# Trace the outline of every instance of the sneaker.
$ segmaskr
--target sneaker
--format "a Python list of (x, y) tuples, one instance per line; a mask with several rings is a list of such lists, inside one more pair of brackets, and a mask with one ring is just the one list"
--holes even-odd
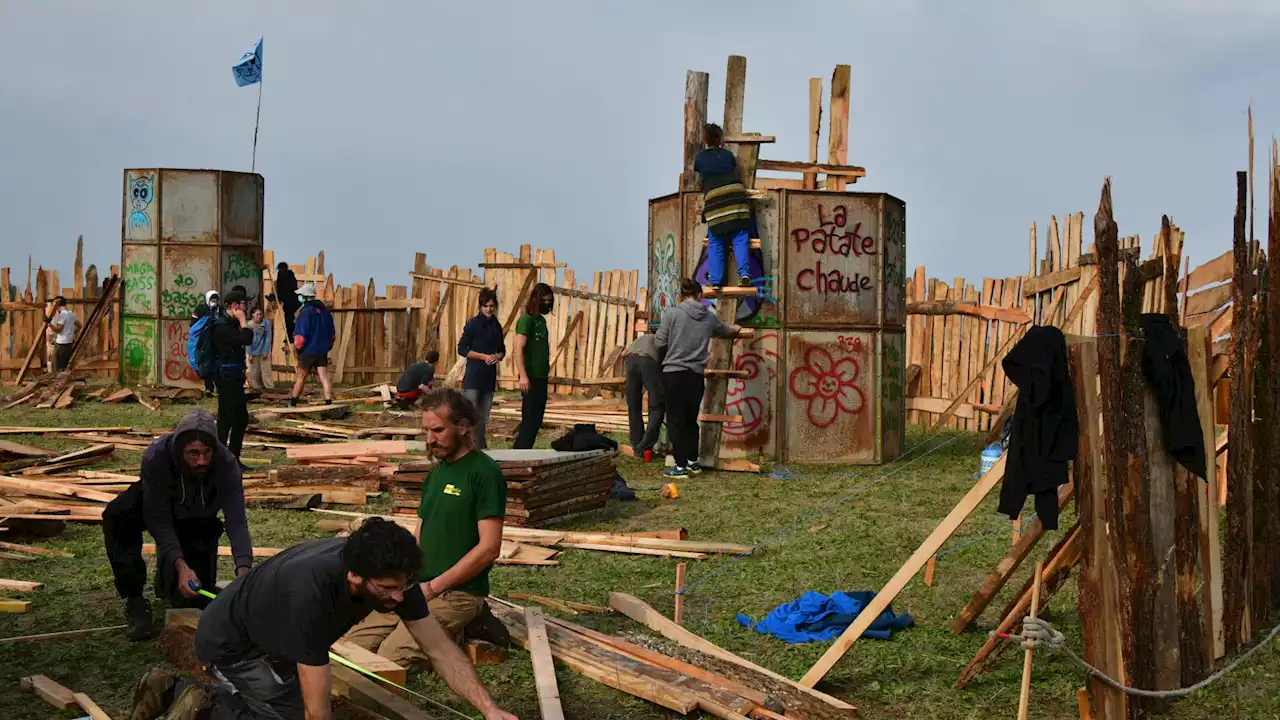
[(125, 613), (127, 624), (126, 634), (129, 639), (135, 641), (145, 640), (153, 636), (153, 618), (150, 604), (148, 600), (141, 596), (126, 598), (125, 607)]
[(194, 683), (190, 683), (183, 687), (180, 693), (174, 701), (168, 713), (164, 716), (165, 720), (198, 720), (202, 711), (212, 707), (212, 700), (208, 692), (201, 685)]
[(128, 720), (155, 720), (163, 715), (171, 703), (171, 692), (176, 679), (174, 675), (162, 669), (153, 668), (135, 684), (132, 709)]
[(689, 472), (687, 468), (676, 466), (665, 470), (662, 476), (669, 478), (689, 478)]
[(324, 404), (327, 405), (332, 405), (334, 401), (332, 398), (327, 398), (325, 399), (324, 400)]
[(703, 469), (697, 461), (694, 461), (689, 463), (687, 467), (688, 473), (691, 475), (697, 475), (702, 473)]
[(290, 397), (288, 400), (288, 407), (298, 407), (298, 398)]
[(738, 285), (741, 287), (751, 287), (752, 283), (751, 278), (747, 275), (742, 275), (739, 279)]

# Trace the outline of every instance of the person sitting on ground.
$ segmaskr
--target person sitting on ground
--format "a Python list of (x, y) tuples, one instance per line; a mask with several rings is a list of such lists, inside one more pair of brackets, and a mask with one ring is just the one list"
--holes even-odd
[(485, 287), (481, 290), (478, 298), (479, 312), (465, 324), (457, 349), (458, 355), (466, 358), (465, 371), (462, 383), (462, 392), (476, 408), (478, 420), (474, 428), (476, 447), (482, 450), (487, 447), (486, 430), (497, 382), (498, 366), (505, 357), (505, 346), (501, 322), (495, 317), (498, 301), (495, 289)]
[(704, 375), (711, 336), (731, 337), (741, 329), (738, 325), (725, 324), (701, 302), (703, 288), (691, 278), (684, 278), (680, 284), (681, 302), (664, 310), (656, 339), (660, 351), (665, 353), (663, 360), (663, 380), (666, 405), (666, 419), (675, 465), (663, 473), (666, 477), (681, 478), (700, 473), (702, 469), (698, 461), (699, 445), (699, 430), (698, 417), (705, 390)]
[(150, 605), (144, 594), (147, 570), (142, 554), (144, 529), (156, 540), (155, 593), (175, 606), (204, 605), (195, 588), (215, 586), (219, 543), (225, 525), (217, 516), (222, 512), (237, 574), (242, 575), (252, 566), (253, 550), (246, 518), (241, 468), (235, 456), (218, 441), (214, 418), (206, 409), (190, 409), (169, 434), (154, 440), (143, 454), (139, 478), (104, 508), (102, 522), (106, 551), (118, 594), (124, 599), (128, 638), (139, 641), (151, 636), (153, 620)]
[(698, 174), (704, 198), (703, 218), (707, 225), (708, 261), (709, 283), (718, 289), (723, 284), (726, 262), (726, 244), (731, 243), (736, 263), (740, 286), (747, 287), (751, 285), (748, 229), (751, 210), (745, 186), (742, 182), (734, 155), (723, 147), (723, 131), (717, 124), (706, 124), (704, 128), (703, 136), (706, 147), (695, 156), (694, 169)]
[(413, 363), (398, 378), (396, 390), (396, 396), (398, 407), (402, 410), (406, 410), (422, 397), (424, 393), (428, 392), (434, 387), (435, 365), (439, 359), (439, 353), (435, 350), (427, 352), (425, 360)]
[(254, 342), (254, 332), (243, 325), (248, 321), (245, 314), (247, 299), (243, 291), (236, 289), (228, 293), (225, 299), (225, 312), (214, 320), (211, 328), (214, 354), (217, 360), (217, 370), (215, 382), (218, 392), (217, 418), (218, 438), (236, 457), (240, 457), (244, 435), (249, 419), (245, 390), (246, 374), (246, 348)]
[(325, 403), (332, 403), (333, 392), (327, 369), (329, 353), (336, 341), (336, 331), (332, 315), (323, 302), (317, 299), (314, 284), (307, 283), (298, 292), (298, 296), (304, 303), (295, 324), (293, 337), (298, 356), (296, 378), (289, 400), (289, 406), (296, 406), (302, 394), (307, 378), (313, 370), (321, 383)]
[(476, 708), (486, 720), (517, 720), (494, 702), (466, 655), (451, 641), (429, 609), (417, 577), (423, 560), (411, 532), (394, 523), (374, 516), (347, 537), (314, 540), (297, 545), (264, 562), (220, 592), (203, 613), (195, 636), (194, 653), (215, 684), (211, 687), (195, 681), (179, 681), (165, 669), (152, 669), (135, 684), (132, 718), (150, 720), (167, 711), (167, 720), (241, 718), (314, 719), (331, 717), (332, 668), (329, 648), (354, 624), (373, 611), (393, 613), (404, 621), (407, 631), (451, 690)]
[(70, 361), (79, 319), (68, 307), (67, 300), (62, 296), (56, 296), (53, 303), (54, 310), (49, 322), (49, 328), (55, 333), (53, 343), (55, 348), (54, 357), (54, 372), (61, 372), (67, 369)]
[[(432, 391), (423, 397), (423, 425), (429, 450), (439, 463), (423, 483), (418, 514), (422, 521), (419, 541), (423, 564), (420, 579), (433, 616), (457, 645), (462, 645), (467, 627), (489, 611), (484, 598), (490, 593), (489, 571), (500, 554), (506, 503), (506, 482), (498, 465), (485, 453), (475, 448), (471, 430), (476, 420), (476, 409), (455, 389), (441, 388)], [(373, 613), (349, 633), (346, 639), (402, 665), (435, 659), (425, 656), (414, 643), (412, 630), (391, 614)]]
[(257, 391), (262, 391), (273, 387), (270, 356), (273, 331), (271, 320), (265, 318), (262, 307), (254, 307), (249, 321), (246, 325), (254, 334), (254, 339), (248, 350), (249, 374), (250, 386)]
[[(665, 401), (662, 383), (662, 357), (655, 334), (645, 333), (637, 337), (624, 353), (624, 363), (626, 383), (625, 391), (628, 409), (629, 437), (633, 452), (647, 462), (651, 459), (652, 451), (657, 442), (665, 411)], [(648, 425), (644, 424), (644, 401), (646, 393), (648, 397)]]

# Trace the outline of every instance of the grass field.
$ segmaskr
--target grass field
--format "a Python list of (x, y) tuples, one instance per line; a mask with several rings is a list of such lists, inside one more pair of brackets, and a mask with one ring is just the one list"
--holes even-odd
[[(709, 473), (679, 483), (679, 500), (659, 499), (659, 469), (621, 456), (619, 470), (641, 497), (637, 503), (617, 503), (569, 529), (625, 531), (685, 527), (693, 539), (764, 543), (759, 554), (735, 562), (719, 557), (690, 562), (685, 626), (716, 643), (780, 673), (798, 678), (825, 650), (826, 644), (791, 646), (746, 630), (734, 620), (738, 612), (757, 618), (806, 590), (878, 590), (971, 485), (978, 463), (979, 437), (949, 434), (928, 438), (916, 431), (906, 445), (920, 449), (904, 460), (879, 468), (790, 466), (799, 476), (781, 481), (764, 475)], [(1009, 546), (1008, 522), (996, 514), (994, 494), (956, 534), (939, 560), (933, 589), (916, 579), (894, 603), (895, 611), (912, 613), (918, 625), (888, 641), (860, 640), (828, 676), (822, 689), (852, 701), (866, 718), (983, 718), (1016, 716), (1021, 658), (1009, 652), (998, 667), (959, 692), (953, 681), (984, 641), (1000, 607), (1027, 575), (1025, 567), (971, 632), (954, 636), (945, 626)], [(76, 716), (52, 709), (17, 687), (20, 676), (39, 673), (93, 697), (117, 720), (127, 716), (131, 684), (149, 667), (164, 664), (154, 642), (132, 644), (116, 632), (89, 636), (0, 646), (0, 718), (15, 720)], [(44, 582), (44, 589), (23, 595), (34, 604), (26, 615), (0, 615), (0, 637), (123, 623), (97, 525), (77, 525), (48, 544), (76, 555), (74, 559), (42, 559), (24, 564), (0, 559), (0, 577)], [(633, 593), (670, 614), (675, 560), (567, 549), (558, 567), (497, 567), (493, 574), (494, 595), (518, 591), (602, 604), (615, 589)], [(1175, 718), (1280, 718), (1280, 646), (1274, 646), (1211, 690), (1171, 705), (1165, 716)], [(0, 424), (162, 427), (177, 420), (187, 407), (166, 405), (159, 417), (136, 405), (112, 406), (81, 402), (66, 411), (6, 411)], [(668, 718), (674, 714), (559, 668), (558, 675), (567, 717), (586, 720)], [(1085, 680), (1068, 660), (1040, 652), (1035, 663), (1031, 718), (1077, 718), (1074, 692)], [(528, 655), (517, 649), (507, 664), (481, 667), (481, 675), (501, 704), (525, 719), (539, 717)], [(254, 544), (278, 548), (325, 534), (315, 528), (316, 513), (250, 509)], [(1080, 649), (1074, 579), (1049, 604), (1045, 613)], [(621, 616), (579, 616), (572, 620), (606, 632), (642, 633), (642, 627)], [(420, 674), (411, 679), (413, 688), (462, 708), (434, 677)], [(139, 453), (119, 450), (112, 466), (137, 466)], [(53, 448), (59, 443), (47, 437), (11, 437)], [(1040, 543), (1037, 558), (1061, 535), (1059, 530)], [(283, 454), (246, 451), (246, 455), (283, 461)], [(369, 510), (390, 507), (386, 499)], [(64, 442), (68, 450), (84, 443)]]

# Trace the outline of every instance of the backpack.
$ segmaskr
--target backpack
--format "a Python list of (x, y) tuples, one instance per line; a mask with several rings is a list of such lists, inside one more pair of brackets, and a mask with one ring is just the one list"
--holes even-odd
[(216, 313), (211, 313), (196, 320), (190, 329), (187, 346), (187, 357), (190, 366), (202, 380), (212, 379), (216, 376), (218, 365), (213, 340), (213, 326), (218, 317)]

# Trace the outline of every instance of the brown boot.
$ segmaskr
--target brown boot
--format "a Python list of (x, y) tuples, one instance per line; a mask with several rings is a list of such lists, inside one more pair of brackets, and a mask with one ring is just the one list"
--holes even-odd
[(138, 681), (134, 690), (132, 710), (129, 716), (129, 720), (155, 720), (163, 715), (170, 705), (169, 699), (172, 688), (175, 682), (175, 676), (163, 669), (153, 668)]
[(170, 708), (164, 720), (198, 720), (201, 711), (212, 707), (212, 700), (208, 692), (198, 684), (191, 683), (185, 686)]

